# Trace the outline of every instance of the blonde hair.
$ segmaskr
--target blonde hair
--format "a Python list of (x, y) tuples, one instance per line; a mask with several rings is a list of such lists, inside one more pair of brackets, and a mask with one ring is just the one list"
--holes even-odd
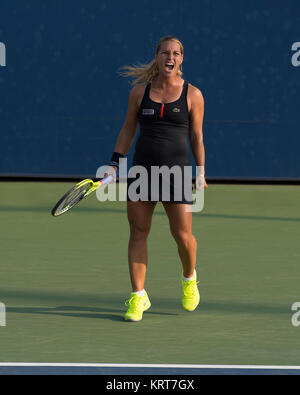
[[(133, 77), (132, 86), (140, 83), (144, 83), (149, 84), (159, 73), (158, 67), (155, 58), (150, 63), (146, 64), (141, 64), (130, 66), (123, 66), (121, 69), (125, 71), (119, 73), (126, 77)], [(174, 36), (169, 35), (161, 38), (158, 42), (156, 48), (155, 55), (158, 53), (163, 43), (169, 41), (174, 41), (178, 43), (180, 47), (181, 55), (185, 54), (184, 53), (184, 49), (182, 44), (178, 38)], [(177, 71), (177, 75), (181, 77), (183, 73), (181, 69)]]

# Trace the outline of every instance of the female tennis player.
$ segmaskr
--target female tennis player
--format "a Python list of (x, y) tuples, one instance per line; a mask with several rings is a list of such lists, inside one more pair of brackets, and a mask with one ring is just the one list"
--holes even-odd
[[(133, 165), (143, 166), (148, 172), (150, 181), (148, 185), (152, 185), (151, 172), (151, 167), (156, 166), (178, 167), (183, 170), (184, 166), (190, 166), (188, 141), (189, 139), (196, 165), (200, 167), (195, 184), (197, 189), (207, 188), (204, 171), (205, 157), (202, 128), (204, 109), (204, 101), (201, 91), (182, 79), (182, 67), (184, 51), (182, 43), (175, 36), (167, 36), (160, 39), (157, 45), (154, 59), (150, 64), (137, 67), (126, 66), (124, 75), (134, 77), (133, 86), (129, 96), (128, 110), (125, 122), (119, 134), (111, 160), (108, 174), (117, 171), (120, 159), (126, 155), (134, 141), (139, 123), (140, 125), (140, 134), (136, 144)], [(150, 308), (151, 304), (145, 288), (146, 271), (148, 262), (147, 249), (147, 238), (150, 232), (152, 216), (157, 202), (161, 201), (169, 220), (170, 230), (176, 242), (183, 269), (181, 281), (182, 285), (182, 305), (185, 310), (193, 312), (201, 300), (197, 285), (196, 262), (196, 255), (197, 243), (192, 231), (192, 212), (185, 207), (194, 202), (182, 192), (182, 198), (178, 200), (175, 195), (175, 179), (169, 181), (170, 193), (168, 201), (164, 201), (161, 191), (163, 181), (160, 179), (160, 191), (154, 200), (152, 195), (144, 199), (133, 200), (128, 192), (127, 212), (130, 228), (130, 236), (128, 250), (129, 269), (132, 287), (131, 297), (125, 303), (128, 308), (124, 318), (128, 321), (140, 321), (143, 316), (143, 312)], [(128, 181), (128, 191), (134, 180), (131, 177)]]

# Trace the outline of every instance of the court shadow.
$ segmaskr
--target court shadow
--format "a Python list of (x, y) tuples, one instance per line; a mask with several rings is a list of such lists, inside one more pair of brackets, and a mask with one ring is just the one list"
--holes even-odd
[(228, 302), (220, 301), (203, 300), (199, 306), (199, 311), (206, 312), (206, 313), (210, 312), (214, 314), (217, 312), (222, 313), (236, 314), (259, 315), (290, 315), (290, 306), (288, 305), (285, 306), (281, 305), (273, 305), (261, 303), (256, 303), (250, 302), (248, 303), (244, 302), (226, 301)]
[[(122, 320), (126, 309), (124, 305), (125, 299), (122, 294), (95, 294), (71, 292), (66, 293), (57, 291), (20, 289), (6, 289), (2, 288), (0, 291), (0, 299), (6, 306), (6, 311), (23, 314), (46, 314), (97, 319), (109, 319), (115, 321)], [(264, 314), (276, 315), (281, 314), (285, 315), (290, 313), (290, 306), (283, 303), (279, 305), (275, 303), (261, 301), (215, 300), (207, 298), (203, 296), (196, 312), (202, 312), (215, 314), (216, 312), (240, 314), (253, 314), (257, 315)], [(167, 297), (163, 298), (156, 295), (151, 295), (152, 308), (146, 313), (155, 316), (176, 316), (182, 314), (181, 302), (180, 297)], [(48, 306), (57, 306), (55, 307), (43, 307), (43, 305)], [(23, 306), (18, 306), (21, 300)], [(34, 305), (39, 307), (25, 307)]]
[[(259, 216), (255, 215), (242, 215), (236, 214), (212, 213), (202, 212), (194, 213), (195, 218), (199, 216), (206, 218), (224, 219), (243, 220), (269, 221), (280, 222), (300, 222), (300, 217)], [(97, 213), (101, 212), (103, 214), (114, 214), (118, 213), (126, 216), (126, 209), (122, 208), (102, 207), (100, 205), (96, 207), (75, 207), (72, 211), (73, 215), (77, 213)], [(50, 211), (51, 208), (47, 207), (14, 206), (0, 205), (0, 211), (9, 212), (43, 212), (50, 216), (51, 218)], [(164, 210), (155, 209), (154, 216), (166, 216)]]
[[(113, 321), (118, 321), (123, 322), (125, 310), (108, 308), (82, 307), (84, 306), (58, 306), (53, 308), (43, 307), (8, 307), (6, 310), (7, 312), (25, 314), (52, 315), (67, 317), (77, 318), (92, 319), (107, 319)], [(146, 313), (148, 314), (168, 316), (178, 314), (151, 311)]]
[(53, 308), (41, 307), (9, 307), (6, 309), (7, 313), (33, 314), (44, 315), (51, 315), (80, 318), (95, 319), (108, 319), (114, 321), (121, 321), (122, 317), (122, 311), (113, 311), (113, 309), (106, 309), (108, 310), (100, 309), (94, 309), (71, 306), (67, 308), (62, 308), (58, 306)]

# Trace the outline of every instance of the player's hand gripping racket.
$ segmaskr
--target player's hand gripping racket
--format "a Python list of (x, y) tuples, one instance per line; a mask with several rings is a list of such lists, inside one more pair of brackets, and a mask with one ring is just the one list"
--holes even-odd
[(94, 181), (90, 179), (86, 179), (80, 182), (73, 187), (58, 201), (54, 207), (51, 212), (54, 217), (61, 215), (66, 212), (72, 208), (77, 204), (84, 198), (89, 195), (97, 189), (101, 187), (114, 181), (113, 175), (109, 175), (104, 178), (94, 182)]

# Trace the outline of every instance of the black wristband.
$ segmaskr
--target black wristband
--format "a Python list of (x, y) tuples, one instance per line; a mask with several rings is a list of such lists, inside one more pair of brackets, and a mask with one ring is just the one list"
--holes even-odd
[(115, 167), (119, 168), (119, 162), (120, 158), (124, 158), (124, 155), (117, 152), (114, 152), (112, 155), (110, 163), (110, 166), (117, 166)]

